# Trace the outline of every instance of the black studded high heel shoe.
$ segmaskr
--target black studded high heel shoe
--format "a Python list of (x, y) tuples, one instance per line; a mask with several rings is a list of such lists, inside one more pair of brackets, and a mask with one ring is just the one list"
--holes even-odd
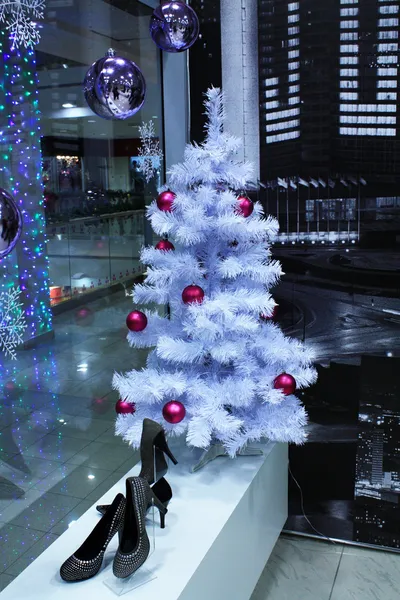
[(164, 455), (167, 455), (176, 466), (177, 462), (168, 446), (164, 430), (162, 426), (158, 423), (149, 419), (144, 419), (141, 440), (140, 449), (142, 468), (139, 477), (147, 480), (150, 485), (162, 478), (168, 472), (168, 465)]
[(114, 559), (113, 566), (113, 572), (116, 577), (121, 578), (127, 578), (137, 571), (146, 561), (150, 552), (150, 544), (145, 525), (145, 516), (148, 505), (154, 503), (164, 517), (167, 512), (167, 508), (162, 504), (154, 494), (149, 484), (145, 479), (138, 477), (133, 477), (126, 480), (126, 507), (123, 527), (119, 533), (120, 539), (119, 547)]
[(105, 552), (109, 543), (114, 536), (122, 527), (124, 518), (126, 501), (122, 494), (118, 494), (102, 518), (85, 541), (77, 551), (65, 561), (61, 567), (60, 572), (61, 578), (67, 582), (73, 582), (86, 580), (91, 578), (97, 574), (100, 570)]
[[(153, 493), (164, 506), (166, 509), (171, 501), (173, 495), (172, 490), (169, 484), (165, 478), (162, 478), (153, 485), (151, 489)], [(96, 508), (100, 514), (104, 515), (108, 509), (110, 505), (98, 505)], [(165, 527), (165, 513), (160, 513), (160, 525), (163, 530)], [(147, 512), (151, 509), (152, 503), (147, 505)]]

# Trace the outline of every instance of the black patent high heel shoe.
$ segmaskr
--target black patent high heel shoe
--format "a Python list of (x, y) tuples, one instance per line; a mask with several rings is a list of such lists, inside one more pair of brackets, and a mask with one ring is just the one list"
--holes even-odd
[[(158, 481), (152, 486), (152, 492), (164, 506), (166, 509), (171, 501), (173, 495), (172, 490), (169, 484), (165, 478), (163, 478)], [(99, 513), (103, 515), (105, 514), (109, 507), (109, 505), (98, 505), (96, 508)], [(165, 527), (165, 513), (160, 513), (160, 525), (163, 530)], [(147, 505), (147, 512), (151, 509), (152, 503)]]
[(74, 582), (89, 579), (96, 575), (100, 570), (105, 552), (109, 543), (114, 536), (122, 527), (124, 518), (126, 501), (122, 494), (118, 494), (102, 518), (85, 541), (77, 551), (65, 561), (61, 567), (60, 572), (61, 578), (67, 582)]
[(137, 571), (144, 563), (147, 559), (150, 552), (150, 544), (145, 525), (145, 516), (148, 505), (154, 503), (164, 517), (167, 512), (167, 508), (162, 504), (154, 494), (149, 484), (145, 479), (138, 477), (133, 477), (126, 480), (126, 507), (123, 528), (119, 531), (120, 540), (119, 547), (114, 559), (113, 566), (113, 572), (116, 577), (121, 578), (127, 578)]
[(139, 477), (147, 480), (150, 485), (162, 478), (168, 472), (168, 465), (164, 455), (167, 455), (176, 466), (177, 462), (168, 446), (164, 430), (162, 426), (158, 423), (149, 419), (144, 419), (141, 440), (140, 449), (142, 468)]

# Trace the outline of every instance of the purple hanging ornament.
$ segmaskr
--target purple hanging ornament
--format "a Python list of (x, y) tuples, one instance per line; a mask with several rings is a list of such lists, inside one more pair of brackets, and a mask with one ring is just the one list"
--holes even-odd
[(104, 58), (101, 58), (90, 67), (85, 77), (84, 84), (84, 92), (86, 101), (93, 112), (103, 118), (109, 120), (113, 119), (124, 120), (129, 118), (136, 114), (143, 105), (146, 93), (146, 85), (144, 77), (140, 69), (133, 61), (116, 55), (115, 51), (110, 48)]
[(168, 1), (163, 3), (154, 10), (150, 23), (150, 34), (153, 40), (160, 49), (172, 53), (183, 52), (192, 46), (196, 41), (199, 35), (200, 26), (198, 17), (194, 10), (184, 2), (180, 1)]

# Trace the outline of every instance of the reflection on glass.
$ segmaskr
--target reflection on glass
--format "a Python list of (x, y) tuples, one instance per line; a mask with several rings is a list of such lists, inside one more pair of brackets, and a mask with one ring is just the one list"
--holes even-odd
[[(119, 0), (117, 5), (100, 3), (104, 10), (100, 11), (97, 1), (90, 4), (78, 3), (68, 7), (53, 7), (53, 25), (44, 24), (41, 42), (37, 47), (37, 65), (39, 77), (39, 105), (41, 112), (42, 142), (42, 166), (50, 268), (51, 300), (54, 305), (79, 295), (120, 282), (128, 282), (139, 273), (139, 250), (144, 241), (144, 209), (153, 199), (157, 186), (164, 180), (161, 165), (157, 170), (157, 176), (147, 185), (139, 170), (139, 124), (154, 119), (155, 135), (163, 148), (162, 94), (159, 51), (150, 37), (148, 28), (152, 9), (137, 0)], [(104, 56), (111, 47), (117, 52), (116, 62), (126, 59), (140, 66), (147, 83), (146, 101), (140, 111), (128, 120), (107, 120), (93, 114), (84, 98), (83, 81), (90, 66)], [(129, 79), (104, 89), (109, 105), (129, 101)], [(108, 77), (116, 77), (114, 71)]]

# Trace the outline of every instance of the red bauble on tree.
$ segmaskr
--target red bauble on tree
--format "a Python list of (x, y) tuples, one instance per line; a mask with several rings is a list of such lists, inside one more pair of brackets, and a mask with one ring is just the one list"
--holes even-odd
[(125, 400), (120, 399), (116, 404), (115, 409), (117, 414), (122, 415), (134, 414), (136, 411), (136, 405)]
[(266, 321), (270, 320), (274, 320), (277, 316), (278, 310), (278, 306), (280, 305), (275, 305), (273, 311), (271, 315), (266, 315), (265, 313), (261, 313), (260, 316), (261, 319)]
[(162, 413), (164, 418), (168, 423), (173, 424), (177, 424), (181, 422), (185, 418), (186, 412), (185, 406), (179, 401), (173, 400), (164, 405)]
[(296, 389), (296, 381), (292, 375), (285, 373), (283, 373), (274, 379), (274, 388), (282, 390), (282, 391), (286, 396), (290, 395), (294, 393)]
[(159, 194), (159, 195), (157, 199), (157, 205), (160, 210), (166, 212), (171, 212), (173, 203), (176, 197), (175, 193), (169, 190), (168, 190)]
[(140, 332), (144, 330), (147, 326), (148, 320), (146, 316), (143, 312), (139, 311), (133, 311), (127, 316), (126, 323), (129, 330), (133, 332)]
[(254, 209), (254, 205), (253, 203), (248, 197), (244, 196), (239, 196), (237, 200), (237, 202), (236, 213), (246, 218), (250, 216), (253, 213)]
[(175, 249), (174, 245), (168, 240), (166, 239), (164, 239), (157, 243), (157, 244), (155, 248), (158, 250), (165, 251), (174, 251)]
[(192, 304), (196, 303), (200, 304), (204, 301), (205, 294), (204, 290), (199, 286), (195, 285), (191, 285), (186, 287), (183, 291), (182, 296), (183, 302), (186, 304)]

